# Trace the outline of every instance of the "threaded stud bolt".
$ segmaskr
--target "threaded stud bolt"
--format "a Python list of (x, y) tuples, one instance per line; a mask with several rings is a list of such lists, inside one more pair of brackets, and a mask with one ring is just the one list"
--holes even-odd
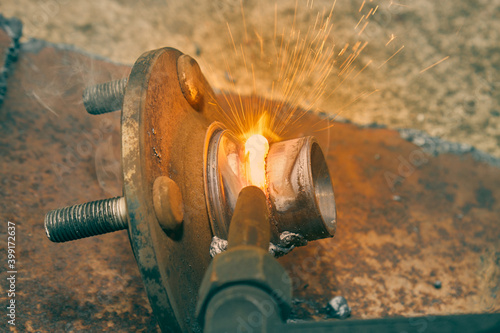
[(88, 113), (95, 115), (116, 111), (122, 108), (123, 101), (128, 80), (127, 78), (121, 79), (104, 83), (90, 86), (85, 89), (82, 96), (84, 105)]
[(115, 198), (100, 200), (53, 210), (48, 213), (45, 218), (45, 229), (47, 237), (54, 242), (64, 242), (112, 232), (127, 229), (128, 227), (128, 220), (125, 199), (124, 197), (115, 197)]

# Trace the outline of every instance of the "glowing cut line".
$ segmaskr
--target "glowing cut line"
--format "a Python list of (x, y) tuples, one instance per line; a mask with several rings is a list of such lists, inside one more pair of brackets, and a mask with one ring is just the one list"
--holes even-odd
[(269, 144), (267, 139), (263, 136), (259, 134), (255, 134), (250, 137), (245, 143), (246, 171), (246, 175), (247, 181), (249, 185), (253, 185), (258, 187), (265, 190), (266, 180), (266, 157), (268, 153), (269, 149)]

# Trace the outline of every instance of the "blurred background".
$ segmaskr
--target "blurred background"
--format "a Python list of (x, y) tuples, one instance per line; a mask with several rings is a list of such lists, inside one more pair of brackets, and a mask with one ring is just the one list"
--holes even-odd
[[(0, 12), (7, 17), (16, 16), (24, 22), (24, 41), (33, 38), (73, 45), (90, 53), (100, 55), (119, 63), (132, 64), (144, 51), (166, 46), (171, 46), (191, 55), (199, 61), (210, 83), (216, 88), (268, 95), (273, 79), (269, 61), (283, 38), (296, 38), (288, 32), (294, 27), (304, 35), (314, 27), (317, 17), (326, 19), (335, 1), (331, 31), (325, 40), (328, 45), (335, 44), (337, 53), (347, 44), (352, 49), (356, 42), (369, 43), (351, 65), (356, 68), (351, 77), (339, 76), (341, 62), (337, 63), (326, 80), (324, 92), (316, 104), (305, 99), (300, 102), (302, 106), (346, 118), (360, 124), (379, 123), (394, 128), (415, 128), (450, 141), (466, 143), (491, 154), (500, 157), (500, 15), (500, 0), (393, 1), (389, 0), (281, 0), (277, 2), (250, 0), (181, 1), (177, 0), (111, 0), (89, 1), (45, 0), (18, 0), (1, 3)], [(252, 63), (253, 71), (250, 78), (241, 58), (236, 56), (240, 49), (246, 53), (245, 62)], [(305, 80), (299, 87), (304, 90), (313, 89), (315, 82)], [(367, 66), (359, 76), (354, 74)], [(365, 26), (367, 15), (371, 21)]]

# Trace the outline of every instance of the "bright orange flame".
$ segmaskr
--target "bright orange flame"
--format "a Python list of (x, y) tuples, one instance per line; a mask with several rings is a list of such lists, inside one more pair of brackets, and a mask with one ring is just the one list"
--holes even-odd
[(248, 184), (256, 186), (264, 190), (266, 183), (266, 157), (268, 153), (269, 149), (269, 144), (266, 138), (259, 134), (255, 134), (248, 138), (245, 144), (245, 156), (246, 176)]
[(251, 137), (255, 135), (259, 135), (272, 142), (280, 141), (282, 139), (275, 133), (274, 133), (270, 125), (271, 119), (269, 112), (265, 111), (260, 111), (260, 113), (256, 115), (251, 114), (247, 115), (248, 121), (244, 132), (239, 133), (238, 137), (241, 141), (245, 142)]

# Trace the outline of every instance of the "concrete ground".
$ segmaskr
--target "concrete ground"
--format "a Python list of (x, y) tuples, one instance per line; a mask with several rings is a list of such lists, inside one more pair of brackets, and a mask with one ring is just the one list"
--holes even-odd
[[(338, 0), (334, 10), (331, 33), (325, 38), (326, 45), (335, 45), (336, 63), (329, 57), (332, 73), (325, 79), (317, 105), (308, 99), (322, 77), (317, 66), (312, 75), (301, 82), (291, 98), (304, 107), (323, 110), (363, 124), (375, 122), (385, 124), (392, 128), (416, 128), (447, 140), (468, 143), (500, 158), (500, 51), (500, 0), (395, 1), (389, 0)], [(293, 60), (293, 47), (299, 30), (304, 37), (313, 27), (318, 11), (324, 20), (333, 4), (333, 0), (281, 1), (276, 3), (260, 0), (223, 0), (213, 1), (111, 0), (80, 2), (57, 0), (36, 1), (19, 0), (1, 3), (0, 10), (7, 17), (16, 16), (25, 23), (24, 38), (41, 38), (52, 42), (72, 44), (89, 52), (108, 57), (117, 62), (131, 64), (144, 51), (165, 46), (175, 47), (199, 60), (209, 80), (215, 87), (247, 93), (255, 92), (262, 95), (270, 95), (272, 81), (276, 79), (277, 66), (272, 61), (277, 46), (282, 45), (280, 35), (285, 30), (284, 45), (288, 41), (291, 47), (282, 53)], [(351, 73), (340, 73), (344, 59), (338, 55), (348, 42), (345, 58), (357, 43), (369, 43), (350, 65)], [(246, 70), (240, 54), (245, 54)], [(422, 71), (441, 60), (437, 66)], [(253, 63), (253, 75), (248, 71)], [(360, 75), (355, 74), (368, 65)], [(371, 18), (366, 26), (366, 16)]]

